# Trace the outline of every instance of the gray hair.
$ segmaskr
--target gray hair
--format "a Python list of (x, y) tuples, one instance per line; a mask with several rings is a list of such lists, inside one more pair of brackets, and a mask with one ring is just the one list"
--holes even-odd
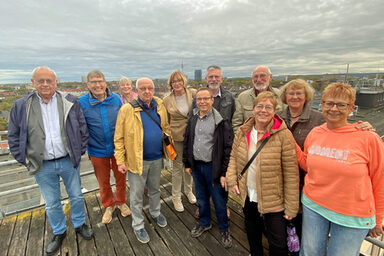
[(53, 70), (47, 66), (39, 66), (35, 68), (34, 68), (32, 72), (32, 80), (35, 76), (36, 72), (42, 69), (48, 70), (49, 71), (53, 73), (56, 79), (57, 79), (57, 76), (54, 70)]
[(91, 78), (96, 77), (101, 77), (105, 82), (105, 78), (104, 75), (101, 71), (97, 70), (91, 70), (87, 75), (87, 82), (89, 82)]
[(271, 75), (272, 73), (269, 67), (265, 65), (260, 65), (255, 68), (254, 69), (252, 72), (253, 73), (256, 69), (261, 68), (267, 69), (268, 75)]
[(151, 81), (152, 85), (153, 85), (154, 88), (155, 86), (153, 81), (152, 81), (153, 80), (147, 77), (143, 77), (136, 80), (136, 88), (138, 88), (139, 82), (142, 80), (147, 80)]

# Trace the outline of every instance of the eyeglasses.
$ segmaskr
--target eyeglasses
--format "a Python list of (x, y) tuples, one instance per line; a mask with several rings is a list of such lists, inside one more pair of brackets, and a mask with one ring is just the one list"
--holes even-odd
[(196, 100), (197, 102), (208, 101), (213, 98), (211, 97), (204, 97), (200, 98), (196, 98)]
[(258, 110), (263, 110), (265, 108), (266, 111), (270, 112), (274, 110), (274, 106), (272, 105), (265, 105), (259, 104), (254, 107)]
[(327, 101), (323, 101), (323, 106), (325, 109), (329, 109), (333, 108), (334, 105), (335, 107), (335, 104), (338, 109), (339, 110), (345, 110), (349, 104), (345, 103), (338, 103)]
[(153, 91), (154, 89), (154, 87), (139, 87), (137, 88), (141, 91), (145, 91), (148, 90), (149, 91)]
[(34, 80), (35, 82), (39, 84), (43, 84), (45, 83), (49, 85), (53, 84), (54, 82), (54, 80), (50, 79), (37, 79), (39, 80)]
[(289, 92), (285, 94), (288, 95), (292, 97), (294, 97), (296, 95), (298, 97), (300, 97), (306, 94), (302, 92)]
[(104, 83), (106, 81), (102, 80), (92, 80), (94, 81), (89, 81), (89, 83), (93, 85), (100, 84)]
[(171, 81), (171, 84), (175, 84), (179, 82), (180, 83), (185, 82), (181, 79), (177, 80), (175, 80)]

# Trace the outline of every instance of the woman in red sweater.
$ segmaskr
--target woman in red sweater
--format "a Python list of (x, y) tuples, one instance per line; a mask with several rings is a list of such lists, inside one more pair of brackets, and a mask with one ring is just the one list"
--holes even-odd
[[(332, 83), (324, 91), (322, 97), (322, 113), (327, 122), (313, 129), (306, 138), (303, 152), (297, 147), (299, 163), (302, 168), (307, 171), (302, 197), (303, 213), (302, 247), (300, 255), (346, 255), (358, 255), (361, 244), (367, 234), (374, 237), (383, 234), (382, 225), (384, 210), (384, 144), (376, 133), (358, 130), (355, 128), (356, 124), (349, 124), (347, 120), (349, 115), (353, 111), (356, 93), (350, 85), (341, 83)], [(327, 247), (328, 233), (331, 236)]]

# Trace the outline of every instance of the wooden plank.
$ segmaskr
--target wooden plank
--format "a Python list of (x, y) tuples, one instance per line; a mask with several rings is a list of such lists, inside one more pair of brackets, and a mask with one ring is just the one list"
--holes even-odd
[(26, 249), (26, 242), (27, 242), (30, 223), (31, 217), (31, 212), (24, 212), (26, 213), (22, 213), (18, 214), (15, 227), (12, 238), (8, 253), (9, 256), (15, 255), (16, 256), (25, 255)]
[(183, 222), (188, 219), (191, 224), (195, 223), (195, 219), (189, 212), (185, 211), (180, 213), (173, 209), (173, 204), (171, 200), (167, 200), (171, 195), (165, 190), (163, 186), (161, 186), (161, 195), (167, 207), (162, 205), (162, 210), (163, 214), (167, 216), (168, 224), (174, 231), (177, 235), (180, 240), (185, 246), (189, 253), (193, 255), (199, 255), (206, 256), (210, 255), (204, 246), (197, 239), (190, 237), (190, 231), (187, 227)]
[[(44, 246), (43, 250), (45, 254), (47, 247), (47, 246), (51, 241), (53, 237), (53, 232), (47, 216), (46, 214), (45, 228), (44, 239)], [(60, 249), (55, 255), (53, 256), (60, 255)]]
[[(112, 243), (116, 253), (116, 255), (134, 255), (132, 248), (131, 248), (128, 240), (120, 223), (120, 219), (116, 216), (122, 217), (120, 214), (118, 209), (115, 209), (114, 214), (113, 212), (113, 217), (110, 223), (106, 225), (107, 228), (111, 239), (111, 243)], [(99, 197), (98, 196), (99, 203), (101, 206), (101, 202)]]
[(77, 244), (75, 231), (71, 221), (70, 205), (67, 199), (63, 206), (63, 210), (65, 215), (66, 221), (66, 238), (63, 240), (62, 245), (60, 251), (61, 251), (61, 255), (78, 255), (78, 248)]
[(182, 255), (187, 256), (192, 255), (188, 249), (185, 246), (182, 241), (183, 241), (187, 233), (184, 232), (183, 236), (179, 237), (177, 233), (173, 230), (171, 226), (175, 225), (180, 227), (181, 222), (169, 208), (170, 207), (166, 204), (161, 199), (161, 213), (166, 216), (168, 225), (163, 228), (159, 227), (153, 219), (153, 218), (149, 216), (149, 220), (151, 224), (154, 228), (157, 233), (161, 238), (166, 245), (172, 252), (175, 255)]
[[(132, 217), (124, 218), (123, 218), (119, 215), (120, 222), (128, 239), (131, 246), (134, 252), (134, 255), (138, 256), (142, 256), (153, 255), (153, 251), (152, 253), (150, 246), (149, 248), (149, 243), (145, 244), (140, 243), (137, 239), (134, 233), (134, 231), (131, 225), (132, 221)], [(129, 196), (127, 196), (127, 205), (130, 205)], [(149, 227), (145, 226), (146, 230)], [(152, 239), (151, 236), (150, 239)]]
[(30, 228), (29, 236), (28, 237), (26, 255), (45, 255), (45, 252), (43, 251), (44, 245), (44, 241), (45, 217), (45, 212), (44, 208), (39, 208), (41, 209), (34, 210), (32, 213), (31, 223)]
[(2, 221), (0, 228), (0, 238), (1, 236), (0, 243), (0, 256), (4, 256), (8, 255), (8, 252), (11, 241), (16, 223), (17, 218), (17, 214), (13, 216), (4, 218)]
[[(95, 246), (95, 242), (94, 238), (90, 240), (86, 240), (83, 238), (78, 234), (76, 234), (77, 238), (79, 254), (82, 255), (97, 255), (97, 250)], [(86, 216), (85, 223), (89, 224), (91, 228), (93, 226), (88, 223), (90, 223), (87, 206), (85, 205), (84, 204)]]
[(97, 199), (96, 193), (93, 193), (86, 196), (85, 199), (86, 205), (88, 210), (89, 222), (93, 229), (94, 233), (94, 239), (96, 246), (97, 254), (100, 255), (107, 256), (112, 255), (116, 255), (114, 249), (113, 244), (109, 241), (111, 240), (107, 229), (105, 225), (101, 223), (102, 215), (102, 211)]
[[(231, 255), (229, 251), (225, 249), (217, 239), (212, 235), (210, 231), (208, 232), (204, 232), (201, 236), (197, 238), (205, 247), (212, 255), (220, 255), (222, 256), (227, 255)], [(189, 212), (193, 217), (194, 212), (195, 214), (196, 207), (195, 205), (185, 204), (184, 206), (185, 210)], [(161, 184), (166, 184), (163, 186), (167, 191), (171, 196), (171, 186), (167, 180), (168, 179), (161, 178), (162, 180)], [(195, 225), (196, 225), (196, 221), (194, 220), (190, 222), (188, 222), (188, 217), (185, 221), (183, 218), (183, 223), (186, 225), (189, 230), (192, 230)], [(163, 173), (162, 177), (168, 173), (164, 172)]]

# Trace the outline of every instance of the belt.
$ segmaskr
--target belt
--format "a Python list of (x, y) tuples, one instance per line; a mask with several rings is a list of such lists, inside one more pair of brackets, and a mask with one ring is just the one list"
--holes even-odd
[(67, 155), (57, 158), (46, 160), (47, 161), (55, 161), (60, 160), (67, 157), (69, 155)]

